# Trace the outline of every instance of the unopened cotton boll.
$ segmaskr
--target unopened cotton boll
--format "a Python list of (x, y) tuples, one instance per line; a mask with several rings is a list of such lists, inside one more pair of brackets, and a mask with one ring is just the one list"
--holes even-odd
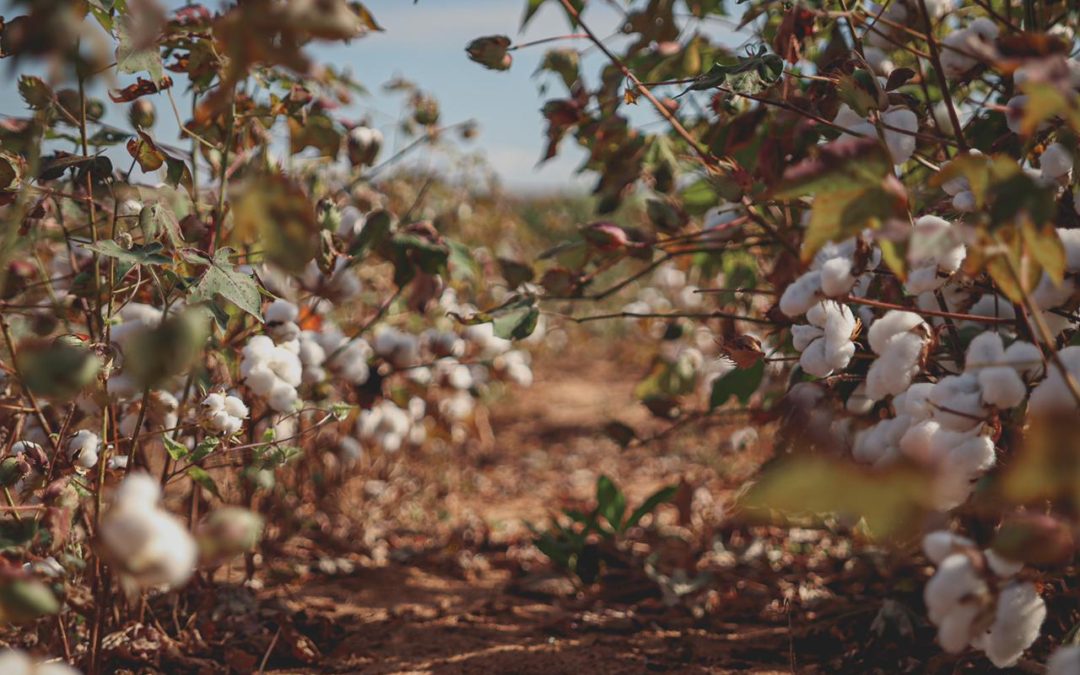
[(1071, 171), (1073, 167), (1073, 158), (1070, 152), (1062, 144), (1054, 142), (1048, 146), (1040, 157), (1040, 170), (1043, 177), (1049, 180), (1056, 180), (1067, 176)]
[(188, 580), (194, 569), (197, 554), (195, 542), (182, 522), (157, 506), (161, 493), (157, 480), (144, 473), (134, 473), (125, 478), (116, 491), (112, 506), (103, 518), (99, 531), (102, 544), (126, 581), (137, 587), (144, 588), (163, 585), (171, 589), (181, 586)]

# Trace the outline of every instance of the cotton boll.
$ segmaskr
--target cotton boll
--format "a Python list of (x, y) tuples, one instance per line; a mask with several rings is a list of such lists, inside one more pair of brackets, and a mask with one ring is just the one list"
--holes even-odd
[(789, 317), (793, 317), (803, 314), (820, 299), (822, 274), (820, 270), (812, 270), (802, 275), (786, 288), (780, 299), (779, 305), (782, 312)]
[(264, 313), (264, 319), (268, 324), (279, 323), (295, 322), (299, 315), (299, 308), (293, 303), (283, 299), (279, 298), (273, 301), (267, 308)]
[(881, 48), (866, 45), (864, 48), (864, 56), (868, 64), (875, 73), (879, 75), (888, 76), (895, 68), (895, 64)]
[(854, 286), (857, 279), (851, 274), (853, 262), (849, 258), (837, 257), (826, 261), (820, 269), (821, 291), (828, 297), (838, 297), (848, 294)]
[(1031, 296), (1035, 305), (1043, 309), (1051, 309), (1063, 306), (1072, 298), (1076, 291), (1075, 282), (1069, 278), (1064, 278), (1059, 286), (1044, 272)]
[(895, 165), (903, 164), (910, 159), (916, 148), (916, 138), (913, 134), (918, 130), (918, 118), (914, 112), (909, 109), (901, 107), (891, 107), (881, 115), (882, 122), (890, 128), (885, 128), (883, 136)]
[(1047, 663), (1047, 675), (1075, 675), (1080, 672), (1080, 646), (1076, 645), (1072, 645), (1058, 648), (1050, 657)]
[(852, 453), (855, 460), (878, 468), (887, 466), (893, 463), (899, 454), (899, 442), (910, 423), (910, 419), (903, 416), (881, 420), (875, 425), (856, 434)]
[(299, 396), (294, 386), (282, 381), (278, 381), (271, 390), (268, 396), (268, 402), (271, 408), (278, 412), (291, 412), (295, 409)]
[(1006, 559), (991, 549), (984, 550), (984, 555), (988, 568), (996, 575), (1001, 578), (1007, 578), (1012, 577), (1019, 573), (1023, 567), (1023, 563)]
[(909, 332), (917, 328), (926, 329), (925, 321), (917, 314), (896, 310), (891, 310), (871, 324), (868, 334), (868, 339), (871, 349), (878, 354), (882, 354), (890, 340), (895, 336), (905, 332)]
[(966, 477), (970, 480), (993, 467), (996, 463), (996, 456), (993, 442), (989, 437), (980, 435), (964, 439), (955, 436), (946, 430), (938, 432), (932, 440), (932, 450), (944, 458), (942, 467), (945, 472), (955, 472)]
[(908, 389), (894, 397), (893, 405), (897, 415), (905, 415), (915, 421), (919, 421), (931, 418), (934, 412), (929, 400), (930, 393), (933, 389), (934, 383), (913, 383)]
[(64, 663), (56, 662), (43, 662), (37, 661), (24, 652), (14, 649), (6, 649), (0, 652), (0, 673), (7, 675), (81, 675), (78, 670)]
[(943, 648), (949, 653), (958, 653), (967, 647), (974, 635), (973, 623), (983, 608), (990, 602), (988, 586), (978, 573), (967, 554), (955, 553), (941, 561), (935, 574), (925, 586), (924, 597), (930, 619), (939, 629), (938, 638)]
[(1046, 616), (1046, 605), (1031, 582), (1009, 584), (1001, 591), (998, 598), (995, 619), (984, 639), (982, 646), (988, 658), (998, 668), (1012, 667), (1018, 662), (1024, 651), (1038, 638), (1041, 626)]
[(967, 191), (962, 191), (953, 196), (952, 202), (953, 208), (957, 211), (966, 213), (976, 211), (977, 205), (974, 193)]
[(824, 335), (823, 329), (816, 326), (808, 325), (795, 325), (791, 328), (793, 340), (793, 346), (800, 352), (806, 350), (812, 342), (820, 338)]
[(1009, 365), (1028, 382), (1042, 377), (1044, 370), (1044, 358), (1040, 349), (1032, 343), (1024, 341), (1016, 341), (1005, 350), (1003, 357), (1003, 362)]
[(97, 464), (100, 445), (100, 437), (92, 431), (83, 429), (77, 432), (72, 436), (67, 445), (68, 458), (76, 467), (86, 470), (93, 467)]
[(928, 533), (922, 541), (923, 550), (929, 559), (936, 565), (940, 565), (943, 560), (954, 553), (967, 549), (972, 549), (976, 546), (973, 541), (967, 538), (945, 530)]
[(980, 334), (973, 338), (969, 345), (965, 360), (965, 371), (973, 372), (985, 367), (1000, 365), (1004, 360), (1004, 348), (1001, 336), (999, 334), (987, 331)]
[(193, 572), (197, 554), (195, 542), (182, 522), (157, 506), (160, 490), (157, 481), (145, 474), (130, 474), (116, 491), (112, 506), (103, 519), (99, 531), (102, 545), (127, 580), (142, 588), (163, 585), (173, 588), (183, 585)]
[(1070, 152), (1062, 144), (1054, 142), (1048, 146), (1040, 157), (1040, 166), (1041, 174), (1044, 178), (1054, 181), (1060, 178), (1066, 177), (1071, 171), (1073, 167), (1073, 158)]
[(821, 378), (826, 377), (832, 373), (833, 369), (830, 365), (825, 352), (825, 341), (820, 339), (815, 341), (801, 354), (799, 363), (803, 370), (812, 376)]
[(1001, 409), (1006, 409), (1014, 407), (1022, 403), (1027, 394), (1027, 388), (1020, 376), (1011, 366), (1000, 366), (980, 370), (977, 375), (984, 402)]
[(873, 409), (875, 402), (865, 395), (865, 384), (860, 383), (847, 399), (845, 407), (848, 412), (855, 415), (866, 415)]
[(925, 344), (924, 338), (912, 331), (894, 336), (885, 346), (880, 356), (871, 365), (866, 378), (866, 395), (878, 401), (888, 395), (896, 395), (906, 390), (914, 377), (919, 371), (919, 364)]
[[(1016, 134), (1020, 134), (1022, 130), (1022, 123), (1024, 112), (1028, 102), (1028, 95), (1016, 95), (1007, 102), (1005, 114), (1007, 125), (1010, 131)], [(1045, 122), (1039, 125), (1040, 130), (1045, 127)]]
[(957, 376), (947, 376), (938, 382), (930, 393), (929, 400), (935, 409), (935, 419), (946, 429), (962, 432), (970, 430), (979, 425), (987, 416), (988, 412), (982, 404), (981, 389), (977, 377), (971, 373)]
[(1065, 250), (1066, 258), (1066, 267), (1069, 272), (1080, 272), (1080, 229), (1070, 229), (1058, 228), (1057, 231), (1059, 237)]

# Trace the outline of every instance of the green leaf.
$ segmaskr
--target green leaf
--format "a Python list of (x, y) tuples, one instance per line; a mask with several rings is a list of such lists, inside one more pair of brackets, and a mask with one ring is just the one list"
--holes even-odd
[(156, 41), (150, 47), (141, 49), (136, 46), (125, 20), (116, 25), (119, 43), (116, 52), (116, 61), (117, 68), (120, 72), (133, 74), (147, 72), (155, 83), (161, 83), (164, 76), (163, 64)]
[(660, 504), (670, 502), (675, 496), (677, 492), (677, 486), (666, 486), (651, 495), (636, 509), (632, 513), (624, 524), (624, 529), (628, 529), (636, 526), (645, 515), (654, 511)]
[(602, 475), (598, 478), (596, 487), (597, 499), (597, 512), (604, 517), (615, 531), (622, 531), (622, 521), (626, 507), (626, 500), (625, 496), (608, 476)]
[(119, 244), (112, 240), (103, 240), (96, 243), (87, 242), (78, 244), (83, 248), (105, 256), (111, 257), (132, 265), (140, 264), (147, 265), (160, 265), (172, 263), (172, 258), (160, 253), (164, 248), (162, 244), (154, 242), (143, 246), (135, 245), (130, 250), (122, 248)]
[(216, 437), (210, 437), (206, 437), (197, 445), (192, 454), (192, 461), (197, 463), (217, 449), (220, 444), (220, 439)]
[(168, 454), (173, 461), (179, 461), (187, 457), (190, 453), (189, 449), (184, 445), (171, 438), (166, 434), (162, 434), (162, 438), (163, 444)]
[(200, 254), (192, 256), (188, 260), (201, 265), (206, 265), (207, 269), (196, 285), (189, 293), (189, 299), (193, 302), (211, 302), (217, 294), (233, 303), (242, 310), (262, 322), (261, 309), (261, 297), (258, 286), (252, 275), (237, 271), (229, 261), (233, 253), (232, 248), (224, 247), (216, 251), (212, 260), (206, 258)]
[(763, 380), (765, 367), (764, 360), (758, 360), (755, 364), (745, 369), (734, 369), (716, 380), (713, 384), (710, 400), (710, 409), (715, 409), (727, 403), (733, 395), (744, 405), (748, 403), (750, 398), (756, 391)]
[(197, 466), (188, 467), (187, 473), (190, 478), (203, 488), (220, 499), (222, 499), (220, 492), (216, 483), (208, 472), (202, 468)]

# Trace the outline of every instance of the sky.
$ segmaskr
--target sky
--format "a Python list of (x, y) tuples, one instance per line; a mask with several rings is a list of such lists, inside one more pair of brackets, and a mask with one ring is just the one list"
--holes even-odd
[[(544, 4), (523, 33), (519, 29), (526, 0), (366, 0), (367, 7), (385, 30), (342, 45), (318, 44), (308, 48), (316, 60), (347, 68), (371, 92), (342, 114), (353, 119), (367, 118), (383, 130), (388, 142), (383, 157), (393, 152), (395, 128), (403, 100), (382, 91), (381, 84), (402, 75), (439, 99), (445, 124), (474, 118), (479, 124), (479, 137), (462, 148), (482, 152), (506, 188), (522, 192), (585, 191), (593, 179), (574, 175), (583, 155), (571, 139), (564, 142), (560, 156), (539, 166), (544, 144), (544, 122), (540, 109), (545, 99), (539, 88), (547, 82), (550, 96), (562, 95), (563, 85), (549, 75), (533, 76), (548, 47), (572, 45), (585, 50), (582, 72), (595, 75), (604, 57), (582, 40), (568, 41), (516, 51), (510, 71), (490, 71), (468, 60), (464, 47), (477, 36), (507, 34), (515, 43), (572, 33), (557, 0)], [(583, 15), (595, 32), (617, 46), (622, 38), (616, 36), (622, 15), (605, 2), (592, 2)], [(25, 115), (11, 71), (0, 71), (0, 114)], [(178, 130), (163, 96), (155, 99), (159, 122), (155, 132), (163, 142), (177, 142)], [(699, 26), (713, 38), (735, 44), (739, 40), (721, 24)], [(641, 106), (631, 114), (635, 122), (644, 124), (659, 119), (655, 112)], [(121, 114), (107, 120), (127, 129)], [(173, 8), (184, 5), (183, 0), (167, 0), (164, 4)], [(4, 13), (11, 13), (6, 1), (0, 0)], [(425, 159), (421, 150), (413, 161)], [(215, 0), (209, 0), (206, 7), (215, 8)]]

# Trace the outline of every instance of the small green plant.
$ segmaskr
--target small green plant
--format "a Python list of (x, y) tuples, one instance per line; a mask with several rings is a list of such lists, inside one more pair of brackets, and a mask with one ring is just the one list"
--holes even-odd
[(676, 492), (676, 486), (665, 486), (651, 495), (627, 516), (627, 500), (625, 495), (607, 475), (600, 475), (596, 485), (596, 506), (588, 513), (575, 509), (563, 509), (563, 515), (570, 520), (567, 524), (554, 517), (548, 530), (542, 532), (530, 525), (535, 537), (533, 544), (559, 568), (587, 585), (597, 581), (604, 567), (614, 563), (621, 564), (625, 557), (620, 551), (619, 544), (630, 529), (638, 525), (644, 516), (655, 511), (658, 506), (672, 500)]

